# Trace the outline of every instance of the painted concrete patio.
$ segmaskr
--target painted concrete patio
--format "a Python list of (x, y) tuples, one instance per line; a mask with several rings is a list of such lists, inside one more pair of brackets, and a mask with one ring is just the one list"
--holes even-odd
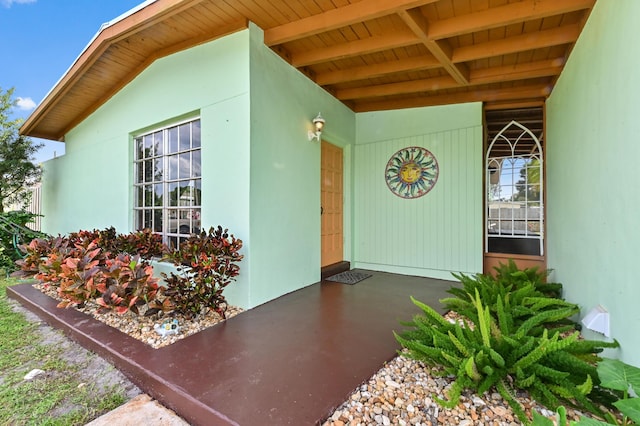
[(321, 423), (358, 385), (364, 382), (396, 354), (398, 348), (391, 331), (402, 328), (397, 321), (409, 319), (418, 310), (409, 300), (410, 295), (441, 310), (439, 301), (453, 282), (375, 272), (373, 276), (354, 285), (349, 285), (323, 281), (271, 301), (167, 347), (155, 349), (75, 310), (55, 308), (56, 302), (27, 283), (7, 289), (7, 293), (53, 326), (62, 330), (86, 348), (109, 360), (144, 391), (194, 425), (309, 425)]

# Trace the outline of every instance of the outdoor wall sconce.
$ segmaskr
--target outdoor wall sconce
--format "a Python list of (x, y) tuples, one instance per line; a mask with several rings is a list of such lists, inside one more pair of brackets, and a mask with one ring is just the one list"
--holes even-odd
[(308, 135), (309, 141), (313, 141), (315, 139), (319, 141), (320, 141), (320, 137), (325, 124), (325, 120), (321, 115), (319, 112), (318, 114), (313, 120), (313, 125), (315, 129), (315, 132), (310, 130), (309, 132), (308, 130)]

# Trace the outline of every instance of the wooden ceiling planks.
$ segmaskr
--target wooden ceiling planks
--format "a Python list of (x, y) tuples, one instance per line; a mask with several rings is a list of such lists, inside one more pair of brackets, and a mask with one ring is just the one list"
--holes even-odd
[(552, 88), (596, 0), (157, 0), (141, 10), (103, 30), (22, 127), (24, 133), (52, 139), (62, 139), (65, 133), (111, 97), (156, 59), (244, 28), (250, 20), (263, 29), (265, 44), (355, 111), (390, 109), (478, 101), (493, 105), (535, 104), (543, 101)]

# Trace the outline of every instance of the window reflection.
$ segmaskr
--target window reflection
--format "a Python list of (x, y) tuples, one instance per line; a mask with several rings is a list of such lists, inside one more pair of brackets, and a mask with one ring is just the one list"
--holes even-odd
[(178, 129), (177, 127), (173, 127), (168, 130), (169, 146), (169, 153), (174, 153), (178, 151)]
[(201, 133), (200, 122), (198, 121), (192, 123), (192, 148), (199, 148), (201, 145)]
[(189, 123), (179, 126), (179, 151), (189, 150), (191, 146), (191, 130), (190, 132), (191, 127)]
[(192, 233), (200, 232), (201, 180), (200, 121), (196, 120), (191, 122), (169, 127), (143, 135), (134, 138), (134, 203), (136, 228), (141, 229), (145, 227), (150, 228), (155, 232), (163, 235), (165, 243), (177, 245)]

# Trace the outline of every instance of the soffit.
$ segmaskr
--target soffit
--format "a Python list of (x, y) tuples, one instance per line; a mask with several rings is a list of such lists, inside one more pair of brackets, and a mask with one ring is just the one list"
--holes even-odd
[(549, 95), (596, 0), (224, 0), (158, 0), (102, 30), (25, 123), (21, 131), (28, 135), (58, 140), (116, 93), (156, 59), (223, 36), (246, 27), (251, 20), (265, 31), (265, 44), (356, 112), (480, 101), (495, 109), (540, 104)]

